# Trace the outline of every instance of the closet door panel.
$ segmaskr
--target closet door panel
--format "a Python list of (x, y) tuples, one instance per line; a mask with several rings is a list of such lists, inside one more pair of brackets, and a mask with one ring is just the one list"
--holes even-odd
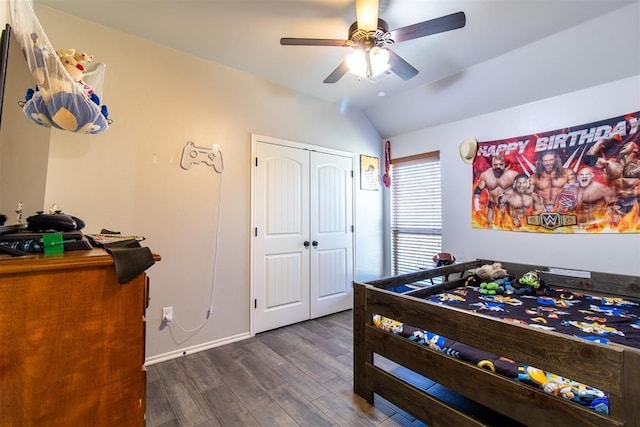
[(352, 204), (353, 179), (352, 174), (352, 158), (320, 152), (311, 152), (310, 181), (310, 223), (312, 244), (311, 253), (311, 318), (318, 317), (351, 308), (352, 304), (353, 261)]
[(258, 165), (256, 168), (254, 190), (254, 210), (256, 230), (254, 256), (255, 331), (260, 332), (308, 319), (309, 315), (309, 247), (303, 243), (309, 239), (309, 200), (308, 196), (309, 180), (309, 156), (307, 151), (279, 145), (262, 143), (257, 146)]

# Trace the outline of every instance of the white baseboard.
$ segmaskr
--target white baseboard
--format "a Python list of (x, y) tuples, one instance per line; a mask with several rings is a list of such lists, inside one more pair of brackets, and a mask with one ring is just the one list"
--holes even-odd
[(246, 339), (251, 337), (251, 334), (247, 332), (219, 340), (213, 341), (190, 347), (185, 348), (178, 350), (149, 357), (145, 359), (145, 365), (151, 365), (180, 357), (228, 344)]

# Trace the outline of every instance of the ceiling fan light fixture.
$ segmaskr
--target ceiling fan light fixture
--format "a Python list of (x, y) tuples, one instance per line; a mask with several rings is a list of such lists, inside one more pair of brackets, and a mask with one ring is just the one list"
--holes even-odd
[(383, 47), (401, 42), (446, 32), (464, 27), (466, 23), (466, 15), (462, 12), (458, 12), (399, 28), (390, 31), (387, 22), (378, 16), (379, 0), (354, 0), (356, 7), (356, 21), (351, 24), (348, 30), (348, 36), (346, 40), (337, 39), (297, 38), (284, 37), (280, 39), (280, 45), (305, 46), (325, 46), (348, 47), (356, 50), (344, 60), (324, 79), (322, 83), (331, 84), (337, 83), (348, 71), (372, 82), (378, 81), (388, 75), (393, 74), (406, 81), (416, 76), (419, 71), (391, 49), (387, 50)]
[(350, 72), (362, 78), (367, 78), (374, 77), (386, 71), (389, 67), (389, 53), (387, 49), (381, 48), (376, 46), (368, 50), (357, 49), (350, 55), (346, 59), (347, 66), (349, 67)]

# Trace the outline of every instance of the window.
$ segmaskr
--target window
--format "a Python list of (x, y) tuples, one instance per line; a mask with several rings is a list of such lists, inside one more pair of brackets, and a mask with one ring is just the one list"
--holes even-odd
[(441, 184), (439, 152), (408, 157), (391, 160), (391, 243), (392, 273), (394, 275), (415, 271), (421, 268), (432, 267), (432, 257), (441, 251), (442, 220), (441, 205)]

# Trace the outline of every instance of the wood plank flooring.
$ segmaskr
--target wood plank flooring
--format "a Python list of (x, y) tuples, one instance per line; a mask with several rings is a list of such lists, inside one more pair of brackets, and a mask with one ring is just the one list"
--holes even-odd
[(153, 365), (147, 367), (147, 427), (187, 426), (410, 426), (426, 425), (378, 396), (373, 407), (352, 392), (352, 314), (350, 310), (321, 318), (262, 333), (249, 339)]

